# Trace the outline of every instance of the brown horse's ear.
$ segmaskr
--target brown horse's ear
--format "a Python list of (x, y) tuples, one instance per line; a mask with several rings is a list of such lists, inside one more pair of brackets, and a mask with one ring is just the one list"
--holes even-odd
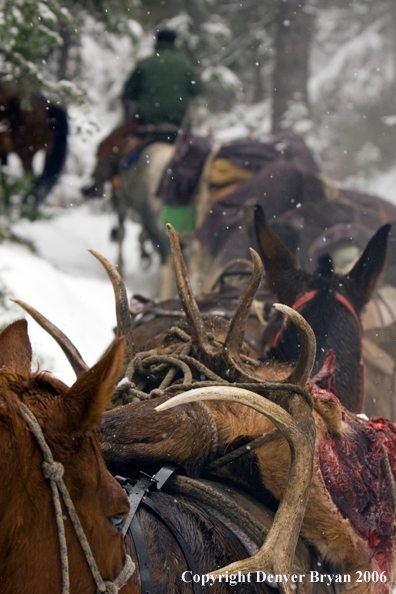
[(65, 403), (68, 405), (70, 413), (69, 418), (69, 422), (72, 430), (82, 432), (88, 431), (94, 429), (99, 422), (100, 418), (109, 402), (117, 382), (120, 378), (124, 369), (125, 357), (125, 338), (121, 337), (115, 343), (105, 356), (96, 364), (80, 377), (67, 392), (64, 398)]
[(385, 269), (387, 254), (387, 242), (391, 227), (389, 223), (379, 229), (369, 242), (361, 256), (352, 269), (345, 277), (348, 283), (352, 283), (352, 288), (354, 295), (355, 307), (359, 310), (370, 300), (381, 275)]
[(23, 318), (8, 325), (0, 334), (0, 367), (7, 367), (22, 376), (29, 376), (31, 371), (32, 350), (27, 331), (27, 321)]
[(295, 258), (270, 226), (262, 208), (260, 205), (256, 205), (254, 210), (255, 228), (255, 232), (258, 245), (258, 251), (262, 259), (265, 270), (265, 277), (267, 286), (276, 293), (280, 302), (290, 306), (294, 303), (299, 290), (300, 280), (304, 273), (297, 268), (297, 264)]

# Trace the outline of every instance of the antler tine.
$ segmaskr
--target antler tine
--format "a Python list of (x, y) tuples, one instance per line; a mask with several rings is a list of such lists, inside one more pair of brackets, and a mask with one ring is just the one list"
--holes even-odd
[[(281, 383), (297, 385), (303, 388), (310, 375), (315, 360), (316, 346), (316, 339), (311, 327), (301, 315), (293, 309), (285, 305), (279, 304), (274, 304), (274, 307), (289, 317), (296, 326), (299, 332), (301, 340), (301, 349), (299, 358), (295, 367), (291, 374), (286, 378)], [(264, 380), (250, 369), (241, 361), (239, 352), (240, 350), (239, 344), (236, 348), (232, 341), (229, 341), (229, 346), (225, 344), (227, 348), (223, 347), (223, 359), (227, 361), (228, 367), (230, 367), (247, 381), (252, 381), (259, 383)], [(269, 384), (278, 382), (265, 381)], [(228, 347), (230, 351), (228, 354)], [(245, 327), (241, 325), (241, 328)]]
[(9, 299), (17, 304), (22, 308), (49, 334), (50, 334), (62, 349), (71, 365), (77, 377), (78, 378), (89, 369), (88, 365), (83, 360), (79, 352), (63, 332), (35, 309), (31, 306), (20, 300), (14, 299)]
[(175, 271), (176, 280), (179, 296), (187, 319), (189, 323), (192, 334), (193, 342), (197, 344), (205, 353), (213, 351), (208, 340), (202, 317), (193, 294), (186, 265), (182, 253), (178, 236), (172, 225), (168, 223), (167, 228), (170, 240), (171, 248)]
[(288, 383), (297, 385), (304, 387), (307, 381), (310, 376), (315, 359), (316, 351), (316, 340), (315, 335), (311, 327), (305, 319), (295, 310), (283, 304), (273, 304), (274, 308), (287, 315), (298, 328), (301, 340), (301, 349), (299, 358), (295, 367), (289, 377), (283, 380), (283, 383)]
[[(230, 386), (220, 386), (192, 390), (179, 395), (158, 406), (155, 410), (160, 411), (185, 403), (201, 401), (227, 399), (245, 404), (268, 417), (280, 430), (290, 445), (291, 462), (288, 480), (283, 496), (264, 544), (253, 557), (234, 563), (208, 574), (216, 579), (227, 572), (232, 573), (246, 573), (264, 570), (276, 574), (290, 575), (299, 534), (309, 496), (312, 479), (316, 430), (314, 420), (307, 404), (301, 399), (297, 406), (298, 418), (294, 419), (288, 412), (278, 405), (250, 391)], [(281, 582), (279, 586), (281, 594), (292, 594), (291, 586), (287, 583)]]
[(260, 284), (263, 273), (263, 265), (260, 257), (256, 251), (250, 248), (250, 252), (254, 266), (253, 273), (247, 288), (241, 298), (231, 321), (227, 335), (222, 348), (222, 355), (226, 357), (230, 362), (240, 361), (240, 352), (243, 343), (247, 321), (251, 306)]
[(127, 294), (125, 286), (121, 276), (115, 267), (103, 256), (94, 250), (92, 249), (87, 249), (103, 266), (112, 284), (115, 296), (117, 327), (117, 337), (124, 336), (126, 337), (126, 360), (129, 361), (136, 355), (137, 351), (133, 337), (131, 315), (129, 309)]

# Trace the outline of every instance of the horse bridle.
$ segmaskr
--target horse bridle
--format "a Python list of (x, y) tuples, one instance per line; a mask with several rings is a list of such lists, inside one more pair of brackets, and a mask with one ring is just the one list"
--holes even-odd
[(127, 582), (135, 570), (135, 566), (130, 556), (126, 555), (124, 566), (113, 582), (103, 580), (100, 574), (89, 544), (63, 478), (64, 468), (60, 462), (55, 461), (37, 419), (28, 407), (24, 403), (19, 403), (19, 411), (36, 440), (41, 450), (44, 459), (42, 469), (44, 477), (50, 481), (57, 525), (61, 559), (62, 579), (62, 594), (70, 594), (70, 584), (66, 537), (61, 502), (62, 498), (83, 551), (97, 588), (97, 593), (104, 594), (116, 594)]
[[(335, 292), (334, 294), (337, 301), (343, 305), (352, 316), (358, 329), (360, 345), (360, 352), (362, 355), (362, 342), (363, 332), (361, 322), (353, 306), (341, 293)], [(318, 290), (312, 290), (301, 296), (292, 306), (296, 311), (312, 300), (318, 292)], [(361, 361), (361, 389), (360, 406), (356, 413), (358, 414), (362, 412), (364, 408), (365, 396), (365, 381), (366, 371), (364, 363)], [(286, 318), (284, 317), (281, 328), (279, 330), (273, 342), (273, 347), (277, 346), (286, 325)]]

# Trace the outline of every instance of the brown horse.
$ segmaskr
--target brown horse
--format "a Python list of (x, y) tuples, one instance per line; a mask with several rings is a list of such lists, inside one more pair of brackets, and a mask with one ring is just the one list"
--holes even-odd
[(46, 156), (44, 168), (41, 174), (34, 179), (31, 189), (25, 197), (25, 201), (31, 196), (35, 208), (41, 203), (57, 182), (65, 162), (67, 146), (68, 126), (66, 111), (62, 108), (50, 102), (42, 95), (38, 93), (32, 93), (30, 98), (31, 110), (22, 109), (20, 94), (7, 86), (0, 84), (0, 158), (2, 166), (6, 164), (8, 154), (15, 153), (20, 157), (24, 171), (33, 175), (32, 163), (34, 155), (41, 150), (45, 150)]
[(31, 592), (38, 594), (59, 593), (69, 591), (78, 594), (113, 591), (114, 586), (120, 587), (125, 594), (135, 593), (129, 577), (134, 569), (131, 560), (126, 556), (120, 527), (129, 507), (124, 491), (108, 472), (104, 464), (95, 430), (119, 374), (124, 358), (123, 341), (119, 341), (105, 357), (69, 389), (63, 383), (44, 372), (31, 373), (31, 349), (25, 319), (11, 324), (0, 333), (0, 433), (1, 455), (0, 470), (0, 581), (2, 594), (20, 594)]

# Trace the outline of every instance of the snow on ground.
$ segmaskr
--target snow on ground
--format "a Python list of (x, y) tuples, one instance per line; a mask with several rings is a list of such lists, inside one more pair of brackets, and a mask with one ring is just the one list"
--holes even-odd
[[(17, 305), (8, 300), (12, 297), (27, 302), (38, 310), (65, 333), (79, 350), (87, 364), (92, 365), (102, 355), (114, 336), (115, 316), (114, 297), (112, 287), (102, 266), (87, 250), (91, 248), (102, 254), (114, 264), (117, 262), (117, 248), (109, 239), (110, 231), (115, 222), (114, 215), (100, 208), (94, 202), (67, 209), (47, 208), (46, 213), (51, 214), (52, 219), (33, 222), (22, 220), (12, 226), (14, 233), (33, 242), (38, 254), (32, 254), (26, 247), (6, 241), (0, 244), (0, 289), (4, 296), (4, 305), (0, 309), (0, 325), (4, 326), (12, 320), (24, 317), (28, 318), (29, 332), (33, 348), (33, 361), (39, 360), (40, 368), (50, 370), (68, 385), (76, 379), (62, 351), (50, 337)], [(150, 270), (142, 270), (140, 266), (137, 237), (140, 229), (137, 224), (128, 222), (124, 247), (125, 263), (125, 280), (129, 294), (138, 293), (150, 296), (156, 292), (156, 274), (157, 266), (155, 262)]]

